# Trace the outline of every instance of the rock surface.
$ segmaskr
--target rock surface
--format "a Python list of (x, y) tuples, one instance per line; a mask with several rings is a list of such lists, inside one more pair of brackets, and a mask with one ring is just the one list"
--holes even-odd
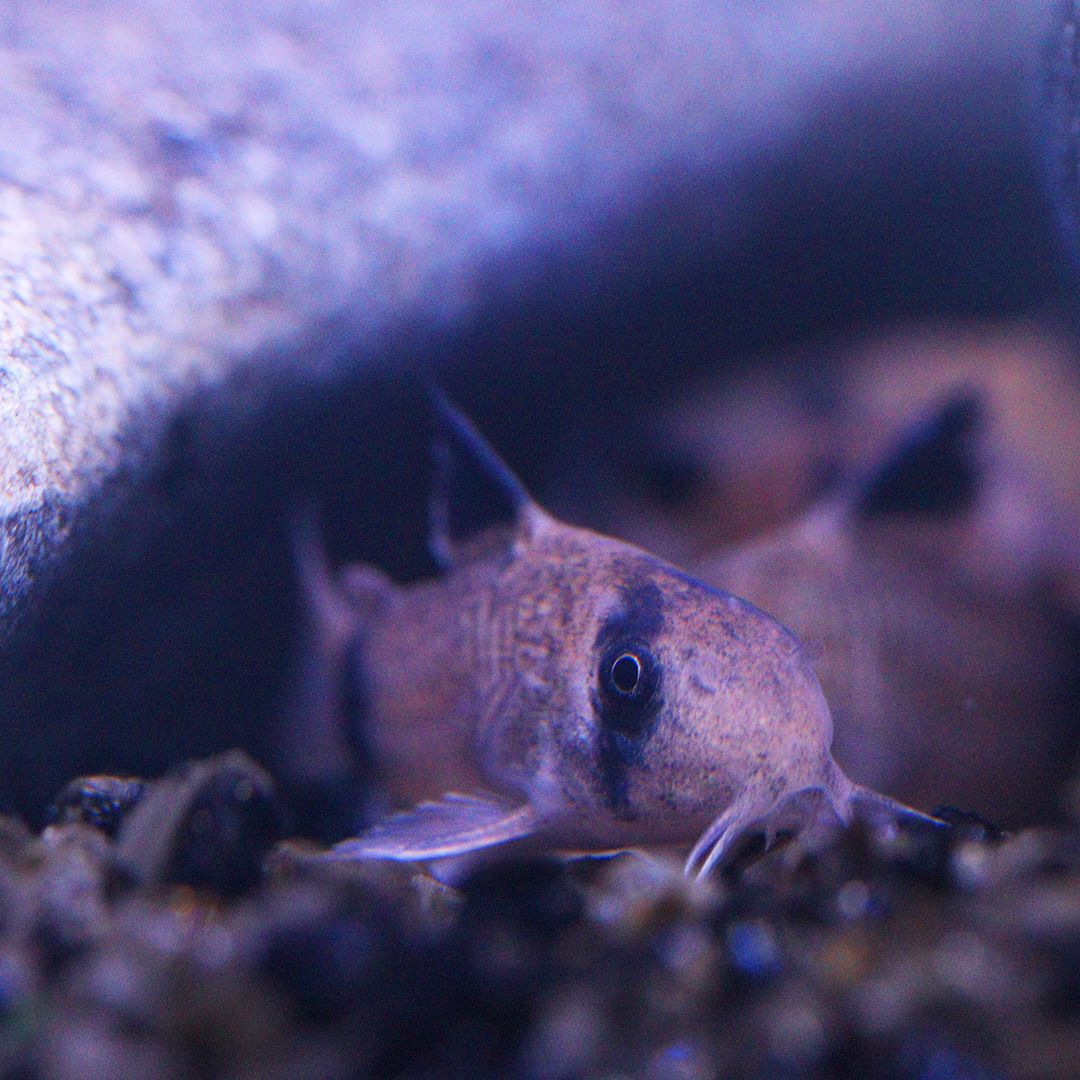
[[(863, 96), (966, 72), (976, 77), (1015, 66), (1034, 46), (1047, 16), (1043, 5), (784, 4), (774, 9), (746, 5), (565, 3), (550, 5), (305, 2), (49, 2), (8, 7), (0, 18), (0, 382), (0, 511), (7, 539), (0, 578), (8, 605), (24, 591), (45, 548), (67, 532), (71, 514), (132, 449), (132, 425), (156, 441), (161, 419), (193, 392), (248, 364), (254, 350), (283, 343), (330, 314), (342, 315), (337, 337), (355, 347), (379, 331), (401, 334), (407, 319), (458, 323), (497, 279), (529, 278), (537, 249), (588, 252), (599, 223), (667, 196), (687, 173), (713, 177), (719, 194), (682, 233), (731, 236), (747, 206), (731, 171), (750, 156), (790, 144), (805, 128), (823, 96)], [(338, 348), (336, 364), (322, 353), (294, 352), (284, 363), (315, 379), (327, 367), (357, 371), (365, 354)], [(273, 381), (275, 364), (267, 355), (255, 365), (257, 381)], [(625, 258), (598, 247), (593, 268)]]

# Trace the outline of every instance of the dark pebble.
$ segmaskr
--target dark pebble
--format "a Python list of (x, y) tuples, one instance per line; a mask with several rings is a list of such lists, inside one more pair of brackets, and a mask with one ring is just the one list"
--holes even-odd
[(383, 968), (383, 963), (387, 950), (380, 927), (373, 927), (342, 915), (335, 915), (323, 921), (284, 927), (273, 935), (266, 952), (264, 967), (271, 979), (282, 988), (304, 1018), (315, 1023), (329, 1022), (363, 1006)]
[(116, 836), (125, 817), (140, 801), (146, 790), (146, 783), (138, 778), (107, 776), (90, 776), (78, 778), (67, 785), (46, 812), (46, 823), (57, 824), (79, 822), (93, 826), (112, 838)]

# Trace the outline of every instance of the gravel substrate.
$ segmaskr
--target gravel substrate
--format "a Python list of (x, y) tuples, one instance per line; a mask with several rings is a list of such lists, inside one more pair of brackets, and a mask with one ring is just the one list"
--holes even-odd
[(136, 795), (120, 789), (120, 830), (101, 810), (101, 780), (90, 785), (83, 809), (68, 791), (54, 822), (35, 837), (16, 819), (0, 819), (0, 1063), (5, 1077), (500, 1077), (689, 1080), (723, 1077), (1019, 1078), (1080, 1076), (1080, 835), (1069, 831), (1027, 831), (1004, 837), (974, 817), (953, 813), (951, 828), (879, 842), (853, 829), (816, 853), (788, 845), (701, 884), (687, 880), (673, 855), (627, 853), (610, 859), (499, 864), (450, 889), (415, 865), (318, 863), (305, 840), (274, 841), (276, 811), (260, 770), (237, 753), (189, 766)]

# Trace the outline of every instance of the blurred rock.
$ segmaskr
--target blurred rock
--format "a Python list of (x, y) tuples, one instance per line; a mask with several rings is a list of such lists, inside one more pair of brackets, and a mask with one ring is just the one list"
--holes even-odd
[(241, 751), (232, 751), (204, 762), (190, 762), (150, 785), (134, 810), (124, 818), (117, 840), (117, 864), (139, 885), (178, 884), (210, 889), (227, 898), (249, 891), (261, 879), (263, 859), (280, 836), (281, 819), (271, 778)]
[(669, 853), (627, 853), (608, 859), (500, 865), (467, 882), (433, 919), (431, 886), (418, 866), (311, 862), (296, 842), (277, 846), (261, 886), (229, 901), (179, 884), (132, 891), (108, 886), (116, 844), (97, 828), (68, 822), (0, 848), (0, 1062), (10, 1075), (83, 1076), (461, 1077), (823, 1077), (860, 1075), (914, 1080), (929, 1075), (1070, 1077), (1080, 1065), (1080, 1017), (1073, 971), (1080, 946), (1080, 834), (1028, 831), (990, 844), (966, 827), (946, 831), (946, 850), (987, 868), (979, 878), (955, 883), (901, 845), (873, 846), (859, 829), (812, 854), (795, 844), (779, 848), (726, 880), (689, 881)]
[(80, 777), (67, 785), (51, 806), (47, 814), (48, 822), (64, 824), (78, 822), (94, 826), (111, 838), (115, 837), (125, 816), (137, 805), (146, 791), (146, 784), (139, 779), (120, 777)]

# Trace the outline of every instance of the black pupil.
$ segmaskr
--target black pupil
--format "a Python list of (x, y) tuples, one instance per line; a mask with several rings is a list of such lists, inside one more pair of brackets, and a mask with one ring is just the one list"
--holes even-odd
[(630, 654), (624, 654), (615, 661), (611, 670), (611, 681), (614, 688), (621, 694), (630, 695), (637, 689), (641, 674), (641, 664), (637, 657)]

